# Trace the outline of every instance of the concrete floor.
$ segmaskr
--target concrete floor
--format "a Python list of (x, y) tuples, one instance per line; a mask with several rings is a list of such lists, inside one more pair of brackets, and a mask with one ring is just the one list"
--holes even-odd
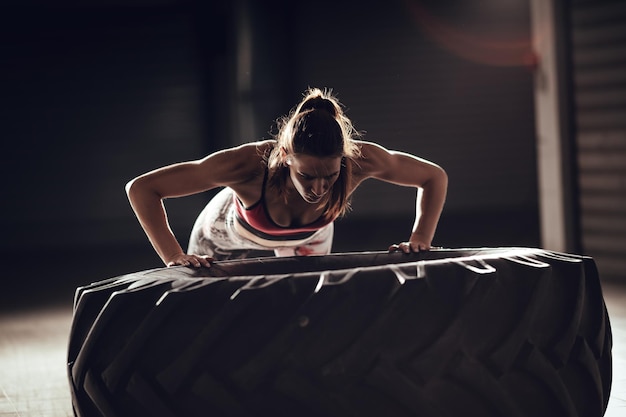
[[(66, 355), (67, 339), (71, 323), (71, 292), (66, 291), (60, 302), (48, 302), (35, 305), (22, 304), (22, 307), (0, 308), (0, 417), (73, 416), (66, 372)], [(626, 417), (626, 285), (604, 283), (603, 288), (611, 320), (614, 339), (613, 356), (614, 376), (611, 397), (606, 414), (607, 417)]]
[(622, 417), (626, 416), (626, 285), (615, 285), (603, 284), (603, 290), (611, 323), (613, 338), (613, 382), (611, 394), (607, 410), (605, 417)]
[(26, 310), (10, 313), (5, 312), (0, 318), (0, 417), (73, 416), (66, 370), (67, 339), (71, 323), (71, 307), (65, 306)]

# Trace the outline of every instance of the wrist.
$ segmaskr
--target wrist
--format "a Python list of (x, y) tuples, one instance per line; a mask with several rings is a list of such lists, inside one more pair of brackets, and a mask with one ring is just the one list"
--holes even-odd
[(185, 255), (183, 251), (181, 249), (180, 251), (174, 252), (167, 255), (164, 255), (161, 257), (165, 264), (168, 264), (175, 261), (180, 258), (180, 257)]
[(432, 233), (428, 233), (421, 231), (415, 231), (411, 233), (410, 238), (412, 240), (417, 239), (428, 240), (428, 241), (432, 240), (434, 234)]

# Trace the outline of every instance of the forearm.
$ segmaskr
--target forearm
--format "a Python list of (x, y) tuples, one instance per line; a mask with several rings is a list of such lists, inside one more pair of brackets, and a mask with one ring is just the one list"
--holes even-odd
[(162, 200), (160, 196), (148, 190), (142, 189), (135, 184), (131, 183), (127, 186), (127, 194), (132, 208), (139, 222), (153, 247), (159, 256), (166, 265), (177, 255), (184, 253), (182, 248), (178, 242), (169, 225), (166, 212)]
[(436, 175), (421, 187), (418, 191), (416, 202), (416, 216), (412, 231), (411, 240), (418, 237), (425, 240), (429, 245), (434, 237), (439, 219), (444, 207), (447, 191), (448, 180), (446, 174), (443, 170), (439, 170)]

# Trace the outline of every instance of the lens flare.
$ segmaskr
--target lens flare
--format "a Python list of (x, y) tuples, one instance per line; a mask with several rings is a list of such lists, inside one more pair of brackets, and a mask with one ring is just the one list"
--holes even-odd
[(496, 39), (497, 35), (491, 36), (480, 35), (459, 28), (434, 15), (418, 0), (405, 0), (406, 5), (414, 20), (429, 38), (437, 44), (455, 55), (470, 61), (486, 65), (504, 67), (522, 66), (531, 67), (535, 66), (536, 58), (531, 45), (531, 40), (523, 36), (518, 36), (514, 39)]

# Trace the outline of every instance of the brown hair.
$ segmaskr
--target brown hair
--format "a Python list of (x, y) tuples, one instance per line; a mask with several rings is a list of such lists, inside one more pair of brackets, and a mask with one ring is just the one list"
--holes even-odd
[(286, 116), (278, 120), (278, 133), (274, 136), (277, 142), (267, 158), (267, 163), (269, 170), (269, 184), (281, 194), (285, 194), (285, 185), (288, 175), (288, 167), (285, 160), (286, 155), (299, 153), (319, 157), (342, 157), (340, 173), (332, 188), (330, 199), (323, 215), (327, 218), (335, 218), (344, 214), (350, 208), (348, 194), (351, 186), (353, 158), (360, 156), (360, 149), (354, 139), (361, 136), (354, 128), (350, 119), (345, 116), (342, 106), (330, 90), (322, 90), (318, 88), (310, 88), (305, 92), (303, 100)]

